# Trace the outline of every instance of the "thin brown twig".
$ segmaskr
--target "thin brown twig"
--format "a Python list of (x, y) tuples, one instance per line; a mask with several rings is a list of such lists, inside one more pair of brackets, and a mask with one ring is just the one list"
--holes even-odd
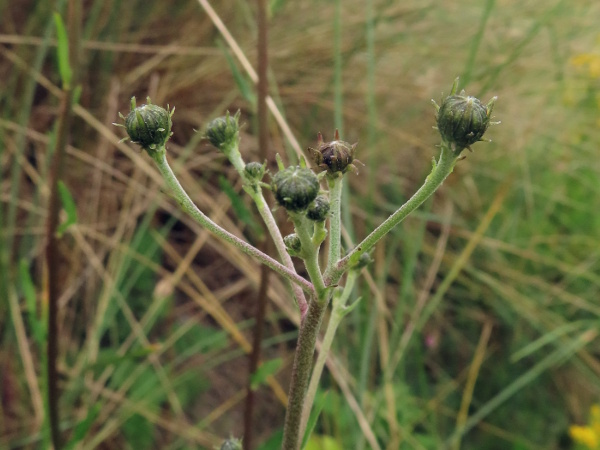
[[(267, 293), (270, 273), (264, 265), (261, 270), (261, 275), (255, 315), (255, 325), (253, 335), (253, 345), (249, 360), (249, 373), (244, 415), (244, 433), (243, 446), (244, 450), (252, 449), (253, 431), (253, 418), (255, 407), (255, 393), (251, 382), (252, 376), (258, 368), (261, 354), (261, 344), (263, 339), (265, 318), (267, 303)], [(268, 81), (267, 77), (268, 59), (268, 26), (265, 0), (257, 0), (258, 12), (257, 10), (258, 33), (257, 49), (258, 57), (258, 74), (257, 95), (258, 101), (257, 108), (258, 124), (259, 160), (264, 161), (267, 157), (269, 136), (268, 135), (268, 110), (266, 100), (268, 93)], [(261, 245), (263, 251), (269, 254), (271, 245), (267, 238)]]
[(77, 79), (78, 63), (79, 28), (81, 13), (81, 7), (79, 2), (75, 0), (70, 0), (68, 7), (69, 52), (72, 77), (70, 85), (63, 86), (57, 120), (58, 124), (56, 146), (49, 175), (50, 193), (46, 234), (47, 244), (46, 250), (48, 302), (47, 385), (49, 422), (52, 442), (55, 450), (60, 450), (62, 446), (62, 437), (60, 433), (59, 389), (57, 363), (59, 348), (58, 304), (60, 293), (59, 276), (60, 261), (59, 244), (57, 234), (59, 209), (58, 182), (62, 176), (64, 161), (64, 157), (69, 136), (72, 113), (73, 81)]
[[(240, 62), (246, 72), (253, 82), (257, 83), (260, 78), (248, 60), (241, 48), (210, 4), (208, 0), (197, 0), (205, 11), (215, 26), (219, 31), (231, 49), (233, 53)], [(303, 155), (302, 150), (288, 123), (279, 110), (273, 98), (267, 95), (266, 99), (266, 103), (268, 107), (283, 133), (298, 156), (299, 158)]]

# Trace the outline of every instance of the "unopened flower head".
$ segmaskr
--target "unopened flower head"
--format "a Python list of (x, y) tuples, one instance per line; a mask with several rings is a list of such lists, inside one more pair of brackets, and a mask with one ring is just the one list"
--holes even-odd
[(239, 124), (240, 110), (233, 117), (228, 113), (224, 116), (218, 117), (212, 120), (208, 125), (206, 131), (206, 138), (216, 147), (220, 150), (226, 153), (232, 148), (237, 147), (239, 140)]
[(357, 143), (353, 144), (340, 140), (338, 129), (335, 132), (335, 141), (324, 142), (322, 135), (318, 133), (317, 149), (308, 147), (308, 151), (315, 163), (320, 167), (327, 170), (330, 175), (341, 173), (343, 174), (350, 170), (358, 172), (356, 167), (352, 162), (357, 161), (354, 156)]
[(307, 210), (306, 216), (309, 219), (316, 222), (321, 222), (325, 220), (328, 216), (330, 211), (330, 204), (326, 196), (320, 195), (315, 198), (315, 199), (310, 205)]
[(266, 163), (262, 164), (257, 162), (250, 162), (245, 165), (244, 171), (248, 178), (254, 181), (261, 181), (266, 171)]
[(164, 147), (166, 143), (173, 133), (171, 132), (172, 122), (172, 117), (174, 110), (170, 111), (159, 106), (152, 104), (148, 96), (147, 103), (137, 107), (135, 97), (131, 98), (131, 110), (126, 117), (119, 113), (120, 117), (125, 121), (125, 125), (119, 124), (114, 124), (125, 128), (132, 142), (139, 145), (150, 153)]
[(234, 438), (230, 438), (224, 442), (223, 443), (219, 449), (220, 450), (242, 450), (242, 441), (238, 439)]
[(275, 197), (279, 205), (292, 212), (300, 212), (305, 210), (318, 195), (320, 187), (318, 178), (313, 171), (307, 168), (298, 166), (292, 166), (278, 172), (273, 178), (272, 187)]
[(478, 99), (474, 97), (466, 95), (464, 90), (457, 95), (458, 77), (454, 83), (451, 93), (438, 105), (434, 102), (437, 112), (437, 127), (443, 140), (450, 145), (455, 152), (460, 153), (463, 149), (467, 148), (471, 150), (470, 146), (475, 143), (481, 140), (491, 123), (491, 115), (496, 98), (495, 96), (485, 105)]
[(285, 246), (288, 252), (291, 256), (299, 256), (301, 253), (301, 242), (299, 236), (295, 233), (291, 233), (293, 234), (288, 235), (283, 238)]

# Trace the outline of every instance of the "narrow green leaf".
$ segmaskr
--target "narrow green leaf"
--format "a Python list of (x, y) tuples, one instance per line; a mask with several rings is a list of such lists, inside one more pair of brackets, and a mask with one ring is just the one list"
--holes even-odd
[(327, 391), (322, 395), (318, 396), (317, 400), (315, 402), (307, 423), (305, 431), (303, 440), (302, 449), (305, 449), (310, 439), (322, 410), (329, 396), (329, 391)]
[(245, 99), (255, 108), (257, 104), (256, 93), (254, 92), (253, 85), (246, 77), (238, 68), (235, 62), (228, 51), (219, 42), (219, 46), (222, 50), (228, 63), (233, 76), (237, 86), (240, 92)]
[(87, 434), (99, 413), (101, 409), (101, 405), (98, 403), (89, 409), (87, 415), (84, 420), (78, 423), (75, 427), (71, 438), (68, 443), (64, 446), (64, 450), (71, 450), (86, 437)]
[(57, 185), (62, 204), (67, 216), (65, 221), (58, 226), (57, 233), (60, 238), (68, 228), (68, 227), (76, 223), (77, 223), (77, 211), (75, 202), (70, 192), (64, 183), (60, 179)]
[(591, 323), (588, 321), (577, 321), (575, 322), (569, 322), (556, 328), (537, 339), (516, 352), (511, 357), (511, 362), (514, 363), (530, 355), (539, 350), (546, 345), (552, 343), (570, 333)]
[(324, 435), (325, 436), (315, 436), (310, 440), (304, 450), (342, 450), (342, 447), (340, 445), (333, 437)]
[(272, 360), (267, 361), (258, 367), (255, 373), (251, 375), (251, 389), (256, 390), (260, 385), (264, 384), (267, 378), (277, 372), (283, 361), (280, 357)]
[(69, 60), (69, 49), (67, 32), (61, 17), (58, 13), (54, 12), (54, 18), (57, 34), (57, 55), (59, 72), (64, 89), (70, 87), (72, 77), (72, 73)]
[(46, 323), (42, 318), (38, 317), (36, 301), (37, 297), (34, 283), (31, 277), (28, 263), (25, 259), (21, 259), (19, 266), (19, 275), (21, 287), (22, 288), (26, 306), (28, 323), (33, 335), (35, 341), (42, 349), (46, 339)]

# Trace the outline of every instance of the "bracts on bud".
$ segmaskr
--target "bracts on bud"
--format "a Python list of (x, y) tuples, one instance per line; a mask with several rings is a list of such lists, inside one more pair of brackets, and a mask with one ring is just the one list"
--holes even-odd
[(247, 177), (253, 181), (259, 182), (263, 178), (266, 171), (266, 162), (262, 164), (257, 162), (250, 162), (245, 165), (244, 172)]
[(239, 439), (234, 438), (230, 438), (223, 442), (223, 443), (219, 448), (219, 450), (242, 450), (242, 441)]
[(320, 188), (319, 181), (315, 173), (311, 170), (307, 168), (298, 166), (292, 166), (278, 172), (273, 178), (271, 186), (276, 199), (277, 203), (288, 211), (297, 213), (306, 210), (317, 196)]
[(325, 220), (328, 216), (330, 211), (330, 204), (326, 196), (320, 195), (315, 198), (308, 208), (306, 212), (306, 217), (311, 220), (317, 222), (321, 222)]
[(293, 234), (288, 235), (283, 238), (284, 243), (288, 252), (292, 256), (301, 256), (302, 245), (299, 236), (295, 233), (291, 233)]
[(318, 133), (317, 149), (308, 147), (309, 153), (316, 164), (327, 171), (329, 175), (343, 174), (351, 170), (357, 173), (359, 172), (353, 162), (360, 162), (354, 156), (357, 143), (353, 144), (340, 140), (338, 130), (335, 130), (335, 141), (324, 142), (322, 134)]
[(474, 97), (466, 95), (464, 89), (457, 95), (458, 81), (458, 77), (454, 83), (450, 95), (443, 99), (441, 106), (434, 102), (437, 112), (436, 116), (437, 126), (443, 140), (448, 143), (454, 152), (458, 154), (466, 148), (471, 150), (470, 146), (475, 143), (482, 140), (484, 134), (492, 123), (491, 120), (491, 115), (496, 98), (495, 96), (485, 105), (478, 99)]
[(132, 142), (139, 145), (151, 154), (159, 148), (164, 148), (166, 143), (173, 133), (171, 131), (174, 108), (170, 111), (159, 106), (152, 104), (148, 96), (147, 103), (137, 107), (135, 97), (131, 97), (131, 110), (126, 117), (119, 113), (119, 116), (124, 120), (125, 124), (113, 124), (125, 128)]
[(233, 116), (230, 115), (228, 111), (225, 116), (214, 118), (207, 126), (205, 136), (211, 143), (213, 145), (226, 154), (233, 148), (237, 148), (239, 137), (239, 124), (240, 110)]

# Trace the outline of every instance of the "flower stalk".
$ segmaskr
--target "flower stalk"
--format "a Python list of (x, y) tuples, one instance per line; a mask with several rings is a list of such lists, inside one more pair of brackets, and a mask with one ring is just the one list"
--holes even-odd
[(184, 212), (191, 216), (195, 221), (224, 241), (229, 243), (235, 246), (245, 253), (253, 257), (257, 260), (266, 265), (287, 279), (298, 285), (307, 292), (314, 293), (314, 287), (311, 283), (296, 273), (246, 242), (219, 226), (198, 209), (180, 184), (168, 163), (166, 156), (166, 150), (163, 146), (155, 150), (151, 155), (157, 167), (169, 189), (173, 197), (178, 203)]
[(346, 256), (340, 260), (326, 271), (324, 278), (325, 284), (328, 286), (336, 284), (344, 273), (358, 263), (362, 255), (370, 251), (377, 242), (387, 235), (390, 231), (407, 217), (412, 212), (424, 202), (437, 190), (452, 171), (459, 157), (456, 153), (452, 151), (447, 142), (443, 142), (440, 146), (441, 150), (440, 156), (437, 162), (434, 162), (434, 167), (419, 190), (403, 205), (394, 213), (373, 231)]

